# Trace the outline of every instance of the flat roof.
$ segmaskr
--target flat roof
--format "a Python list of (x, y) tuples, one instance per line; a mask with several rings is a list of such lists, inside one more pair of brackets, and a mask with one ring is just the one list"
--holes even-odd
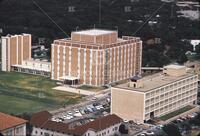
[(172, 65), (164, 66), (164, 68), (169, 68), (178, 69), (185, 68), (187, 67), (183, 66), (171, 64)]
[(174, 82), (185, 78), (188, 77), (196, 75), (191, 73), (187, 73), (184, 75), (176, 77), (178, 76), (169, 76), (163, 75), (163, 73), (161, 72), (159, 73), (158, 73), (142, 78), (142, 80), (144, 84), (144, 86), (140, 88), (136, 88), (130, 87), (129, 88), (128, 83), (118, 85), (113, 88), (118, 88), (130, 90), (141, 92), (145, 92), (144, 93), (149, 91), (163, 86)]
[(109, 34), (116, 32), (117, 31), (105, 30), (95, 29), (91, 29), (89, 30), (85, 30), (81, 31), (73, 32), (75, 34), (79, 34), (88, 35), (95, 36)]
[(26, 65), (28, 66), (24, 65), (20, 65), (16, 64), (17, 65), (12, 65), (13, 67), (24, 68), (25, 69), (36, 70), (40, 71), (51, 72), (50, 68), (46, 69), (47, 68), (42, 68), (30, 66)]
[(80, 79), (78, 78), (80, 77), (68, 76), (61, 76), (63, 77), (59, 77), (59, 79), (64, 80), (71, 80), (69, 81), (74, 80)]

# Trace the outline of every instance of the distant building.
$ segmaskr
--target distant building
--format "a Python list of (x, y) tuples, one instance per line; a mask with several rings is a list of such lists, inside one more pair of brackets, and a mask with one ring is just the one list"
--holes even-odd
[(31, 59), (29, 60), (23, 60), (21, 65), (12, 65), (11, 67), (12, 71), (14, 71), (24, 73), (36, 75), (47, 76), (45, 77), (50, 77), (50, 73), (51, 71), (50, 66), (51, 68), (51, 63), (46, 60), (37, 60)]
[(11, 70), (11, 66), (13, 65), (20, 64), (18, 65), (22, 64), (22, 61), (25, 60), (30, 59), (31, 57), (31, 35), (29, 34), (23, 34), (21, 35), (13, 35), (3, 36), (2, 39), (2, 45), (1, 49), (2, 53), (1, 52), (2, 64), (2, 71), (9, 71)]
[(200, 40), (190, 40), (190, 42), (193, 46), (193, 51), (195, 51), (196, 46), (200, 44)]
[(51, 60), (52, 58), (52, 69), (51, 78), (55, 80), (64, 80), (69, 83), (73, 80), (79, 81), (80, 84), (85, 84), (99, 86), (104, 85), (121, 80), (126, 79), (135, 75), (141, 73), (142, 49), (142, 42), (140, 38), (128, 36), (123, 36), (122, 38), (118, 38), (118, 31), (109, 31), (105, 30), (91, 29), (92, 30), (79, 31), (71, 33), (71, 38), (55, 40), (52, 45)]
[(6, 136), (26, 136), (26, 125), (27, 121), (23, 119), (18, 118), (10, 115), (6, 114), (0, 112), (0, 133), (1, 133)]
[(115, 114), (123, 119), (128, 120), (132, 120), (136, 122), (140, 122), (141, 123), (149, 120), (169, 113), (184, 107), (190, 105), (196, 104), (197, 98), (198, 78), (197, 74), (187, 73), (185, 66), (170, 65), (163, 68), (163, 73), (159, 73), (149, 76), (142, 78), (136, 76), (136, 77), (131, 78), (129, 83), (119, 85), (111, 88), (111, 114)]
[(70, 124), (68, 124), (60, 122), (51, 121), (52, 115), (46, 111), (42, 111), (44, 112), (40, 112), (33, 115), (30, 122), (33, 127), (32, 136), (50, 136), (54, 135), (65, 136), (100, 136), (113, 135), (118, 133), (119, 131), (119, 126), (121, 125), (122, 119), (115, 115), (109, 115), (95, 120), (80, 126), (74, 127), (70, 126)]
[(3, 71), (16, 71), (18, 72), (31, 74), (45, 76), (50, 77), (51, 67), (50, 62), (47, 62), (47, 60), (42, 60), (42, 61), (38, 59), (36, 60), (32, 59), (31, 56), (32, 42), (31, 44), (32, 39), (30, 34), (23, 34), (21, 35), (10, 35), (3, 37), (2, 37), (1, 56), (2, 60), (1, 69)]

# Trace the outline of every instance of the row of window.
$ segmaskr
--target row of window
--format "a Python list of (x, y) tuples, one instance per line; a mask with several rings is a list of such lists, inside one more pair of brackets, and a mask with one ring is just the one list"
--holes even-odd
[[(166, 106), (159, 109), (152, 111), (154, 112), (154, 116), (157, 117), (165, 114), (179, 109), (182, 107), (184, 107), (188, 105), (188, 103), (192, 102), (194, 101), (189, 101), (191, 102), (182, 102), (181, 106), (179, 105)], [(145, 118), (148, 119), (150, 117), (150, 113), (152, 112), (149, 112), (145, 114)]]
[(148, 107), (148, 106), (164, 102), (168, 103), (169, 102), (170, 103), (181, 99), (187, 97), (192, 96), (197, 94), (197, 90), (195, 89), (193, 89), (189, 91), (178, 95), (167, 97), (160, 97), (152, 98), (148, 100), (145, 101), (146, 107)]
[[(177, 91), (179, 87), (180, 90), (180, 88), (187, 89), (191, 87), (197, 87), (196, 77), (192, 77), (191, 79), (190, 77), (191, 82), (188, 82), (184, 84), (180, 84), (176, 85), (174, 85), (178, 83), (177, 82), (175, 83), (161, 88), (150, 92), (146, 94), (146, 99), (149, 99), (150, 97), (154, 97), (158, 95), (168, 93), (175, 90), (176, 89)], [(186, 80), (188, 80), (187, 78)]]
[(153, 111), (157, 109), (162, 109), (168, 107), (180, 107), (178, 106), (185, 104), (183, 103), (187, 103), (191, 101), (196, 100), (196, 97), (198, 96), (194, 95), (190, 95), (192, 96), (185, 97), (182, 99), (176, 101), (172, 103), (172, 100), (171, 102), (168, 100), (162, 101), (159, 103), (157, 103), (153, 105), (146, 107), (145, 110), (146, 113)]

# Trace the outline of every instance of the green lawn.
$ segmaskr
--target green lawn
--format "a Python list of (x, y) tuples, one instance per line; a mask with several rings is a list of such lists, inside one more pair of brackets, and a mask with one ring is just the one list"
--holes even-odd
[(194, 108), (193, 106), (187, 106), (185, 107), (184, 107), (180, 109), (165, 115), (160, 117), (160, 119), (164, 121), (176, 116), (181, 114)]
[(55, 90), (51, 89), (56, 86), (56, 82), (49, 79), (45, 77), (31, 75), (12, 72), (9, 73), (5, 72), (0, 72), (0, 112), (3, 112), (17, 114), (25, 112), (33, 112), (43, 110), (48, 110), (61, 107), (61, 106), (66, 105), (70, 103), (74, 103), (81, 99), (80, 98), (80, 97), (74, 94)]

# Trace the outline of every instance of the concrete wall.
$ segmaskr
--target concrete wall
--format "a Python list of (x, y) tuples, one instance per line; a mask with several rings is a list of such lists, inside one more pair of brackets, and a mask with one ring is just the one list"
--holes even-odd
[(127, 120), (132, 120), (136, 122), (143, 122), (144, 118), (144, 93), (137, 92), (131, 91), (133, 90), (128, 90), (117, 88), (112, 87), (111, 90), (111, 114), (115, 114), (122, 118), (122, 119)]
[(33, 127), (32, 134), (30, 135), (35, 136), (53, 136), (51, 135), (56, 136), (71, 136), (66, 134), (65, 134), (54, 131), (44, 129)]
[(181, 76), (186, 74), (186, 67), (178, 68), (179, 69), (173, 68), (165, 68), (164, 66), (163, 73), (164, 73), (171, 76)]
[(12, 128), (10, 128), (1, 132), (3, 135), (8, 136), (8, 135), (11, 136), (9, 135), (16, 136), (26, 136), (26, 124), (21, 124), (23, 125), (16, 126)]
[(107, 136), (114, 136), (114, 134), (118, 134), (119, 132), (119, 127), (121, 124), (122, 123), (117, 123), (119, 124), (116, 124), (112, 126), (110, 126), (110, 127), (97, 132), (96, 132), (91, 129), (90, 129), (82, 136), (97, 136), (101, 135), (104, 136), (102, 135)]

